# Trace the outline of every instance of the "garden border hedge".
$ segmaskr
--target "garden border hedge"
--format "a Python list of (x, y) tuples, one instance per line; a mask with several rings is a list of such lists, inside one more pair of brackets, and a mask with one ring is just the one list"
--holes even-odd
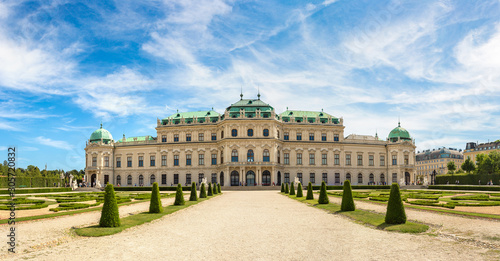
[[(352, 190), (357, 189), (389, 189), (391, 188), (390, 185), (351, 185)], [(331, 186), (326, 186), (326, 189), (329, 190), (343, 190), (343, 185), (329, 185)], [(319, 185), (314, 185), (312, 186), (313, 190), (318, 190), (322, 187)]]
[(500, 187), (498, 186), (492, 186), (484, 185), (478, 186), (480, 185), (475, 186), (469, 185), (430, 185), (429, 184), (428, 189), (450, 190), (468, 190), (487, 191), (500, 191)]
[[(25, 188), (27, 189), (20, 188), (16, 188), (15, 193), (16, 194), (31, 194), (38, 193), (57, 192), (71, 192), (72, 190), (72, 188)], [(7, 189), (2, 189), (4, 190), (0, 190), (0, 194), (10, 194), (9, 190)]]

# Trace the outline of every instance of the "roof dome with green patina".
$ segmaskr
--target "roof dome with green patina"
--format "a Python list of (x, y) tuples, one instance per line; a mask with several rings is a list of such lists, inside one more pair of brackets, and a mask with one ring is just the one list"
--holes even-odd
[(389, 134), (389, 140), (393, 142), (400, 140), (411, 140), (411, 137), (408, 131), (400, 126), (400, 124), (398, 121), (398, 127), (394, 128)]
[(274, 111), (274, 108), (268, 104), (260, 100), (260, 93), (257, 99), (243, 99), (242, 93), (240, 96), (240, 100), (228, 107), (227, 107), (226, 111), (229, 112), (229, 118), (236, 118), (240, 116), (241, 109), (243, 110), (247, 117), (255, 117), (257, 110), (261, 112), (261, 116), (265, 118), (271, 118), (271, 112)]
[(110, 132), (105, 129), (102, 128), (102, 123), (100, 127), (100, 128), (93, 132), (90, 137), (90, 142), (98, 142), (102, 140), (102, 141), (106, 143), (111, 141), (113, 138)]

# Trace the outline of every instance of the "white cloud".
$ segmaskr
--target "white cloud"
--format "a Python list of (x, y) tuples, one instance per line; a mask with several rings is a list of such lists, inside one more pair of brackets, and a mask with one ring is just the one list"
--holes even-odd
[(0, 151), (5, 151), (9, 148), (5, 146), (0, 146)]
[(72, 150), (73, 148), (73, 146), (67, 142), (65, 141), (51, 140), (53, 139), (42, 137), (44, 136), (40, 136), (36, 138), (35, 137), (34, 142), (39, 144), (48, 146), (60, 149), (67, 150)]

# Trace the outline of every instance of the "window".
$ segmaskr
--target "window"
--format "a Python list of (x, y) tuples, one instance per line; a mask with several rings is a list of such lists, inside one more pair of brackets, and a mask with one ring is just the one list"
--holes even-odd
[(144, 184), (144, 178), (142, 174), (140, 175), (139, 176), (139, 186), (143, 186)]
[(247, 136), (252, 137), (253, 135), (253, 129), (248, 129), (247, 132)]
[(179, 174), (174, 174), (174, 185), (177, 185), (179, 182)]
[(362, 155), (357, 155), (357, 164), (358, 166), (362, 166), (363, 164), (363, 159)]
[(132, 167), (132, 157), (127, 157), (127, 167)]
[(162, 174), (161, 179), (162, 179), (161, 183), (164, 185), (167, 184), (167, 175), (166, 174)]
[(340, 165), (340, 154), (335, 154), (334, 157), (334, 165)]
[(188, 166), (192, 165), (192, 156), (191, 154), (187, 154), (186, 157), (186, 165)]
[(264, 129), (263, 131), (263, 135), (264, 137), (268, 137), (269, 135), (269, 130), (268, 129)]
[(222, 165), (224, 162), (223, 151), (221, 151), (220, 161)]
[(132, 177), (133, 176), (129, 175), (127, 177), (127, 185), (132, 185)]
[(191, 140), (191, 134), (186, 134), (186, 142), (192, 141)]
[(139, 167), (143, 167), (144, 163), (143, 164), (144, 158), (143, 160), (144, 157), (143, 156), (139, 156), (138, 159), (138, 165)]
[(284, 173), (284, 183), (290, 183), (290, 174), (288, 173)]
[(289, 140), (289, 134), (290, 133), (286, 132), (284, 134), (284, 140)]
[(362, 184), (363, 182), (363, 176), (360, 172), (358, 175), (358, 184)]
[(269, 149), (268, 151), (267, 149), (263, 151), (263, 162), (269, 162), (270, 160), (270, 156)]
[(161, 158), (161, 164), (162, 166), (166, 166), (167, 164), (167, 156), (166, 155), (162, 155)]
[(284, 153), (284, 163), (285, 165), (289, 165), (289, 160), (290, 154), (288, 153)]
[(383, 186), (385, 183), (385, 176), (382, 172), (382, 174), (380, 174), (380, 181)]
[(385, 166), (385, 156), (380, 156), (380, 166)]
[(346, 165), (351, 165), (351, 155), (350, 154), (346, 154)]
[(212, 173), (211, 176), (211, 180), (212, 184), (216, 184), (217, 182), (217, 174), (216, 173)]
[(237, 137), (237, 130), (236, 129), (232, 129), (231, 133), (232, 137)]
[(119, 168), (121, 167), (121, 157), (117, 157), (116, 160), (116, 167)]
[(322, 173), (322, 181), (324, 181), (327, 185), (328, 183), (328, 174), (326, 173)]
[(295, 140), (302, 140), (302, 134), (301, 133), (297, 133), (297, 139)]
[(155, 166), (155, 156), (150, 156), (150, 166)]
[(199, 161), (198, 165), (204, 165), (204, 154), (199, 154)]
[(369, 155), (369, 166), (374, 166), (374, 156), (373, 155)]
[(224, 131), (221, 131), (221, 139), (225, 138), (224, 137)]
[(200, 141), (204, 141), (204, 133), (199, 133), (198, 137), (199, 135), (198, 140)]
[(310, 182), (313, 184), (315, 184), (315, 173), (310, 173)]
[(179, 166), (179, 155), (174, 155), (174, 166)]
[(297, 153), (297, 165), (302, 165), (302, 153)]
[(324, 153), (322, 155), (322, 165), (327, 165), (327, 155), (328, 154)]
[(179, 135), (178, 134), (174, 134), (174, 142), (179, 142)]
[(335, 182), (336, 184), (340, 184), (340, 173), (335, 173)]
[(109, 167), (109, 156), (105, 156), (104, 159), (104, 165), (105, 167)]
[(346, 180), (349, 180), (351, 183), (351, 177), (350, 173), (347, 173), (346, 176)]
[(217, 136), (216, 133), (212, 133), (211, 135), (211, 139), (212, 141), (216, 141), (217, 140)]
[(186, 174), (186, 185), (188, 185), (192, 183), (191, 176), (191, 174)]
[(237, 150), (232, 150), (231, 157), (231, 162), (238, 162), (238, 154)]
[(252, 151), (251, 149), (247, 151), (247, 162), (253, 162), (254, 160), (254, 154), (253, 149)]
[(392, 165), (397, 165), (397, 155), (392, 155)]
[(371, 174), (369, 174), (369, 184), (373, 184), (374, 185), (375, 184), (374, 180), (374, 176), (371, 172)]
[(117, 175), (116, 180), (116, 184), (119, 186), (121, 186), (121, 176), (119, 175)]
[(322, 133), (322, 137), (321, 140), (323, 141), (327, 141), (327, 137), (326, 133)]
[(153, 184), (155, 181), (155, 176), (153, 173), (150, 177), (150, 184)]
[(280, 137), (280, 133), (278, 129), (277, 131), (277, 139), (281, 138)]
[(339, 141), (339, 135), (338, 134), (334, 134), (334, 141)]
[(211, 165), (217, 165), (217, 154), (211, 154)]
[(166, 135), (162, 135), (162, 142), (167, 142), (167, 138)]
[(95, 167), (97, 166), (97, 157), (92, 157), (92, 166)]
[(309, 139), (310, 141), (314, 141), (314, 133), (309, 133)]
[(405, 165), (409, 165), (409, 156), (408, 155), (404, 155), (404, 163)]
[(298, 178), (300, 183), (302, 184), (303, 183), (302, 180), (302, 173), (297, 173), (297, 178)]
[(200, 173), (199, 176), (198, 184), (201, 184), (203, 180), (204, 176), (204, 174), (202, 173)]
[(309, 156), (309, 163), (310, 165), (314, 165), (315, 163), (315, 155), (314, 153), (310, 153)]
[(392, 176), (392, 183), (397, 183), (397, 173), (393, 173)]

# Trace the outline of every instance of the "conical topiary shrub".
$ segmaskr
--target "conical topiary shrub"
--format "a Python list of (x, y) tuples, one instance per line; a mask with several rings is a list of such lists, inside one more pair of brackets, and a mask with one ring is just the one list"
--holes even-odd
[(284, 183), (282, 183), (281, 186), (281, 192), (284, 193), (285, 192)]
[(182, 185), (179, 183), (177, 187), (176, 194), (175, 198), (174, 205), (183, 205), (185, 204), (184, 197), (182, 189)]
[(323, 181), (321, 185), (320, 193), (318, 201), (319, 204), (327, 204), (329, 203), (329, 199), (327, 195), (326, 188), (326, 183)]
[(199, 198), (207, 198), (206, 188), (205, 187), (205, 183), (202, 183), (200, 189), (200, 193)]
[(399, 186), (396, 182), (391, 185), (390, 197), (389, 198), (385, 219), (385, 223), (390, 224), (402, 224), (406, 223), (406, 216), (404, 206), (401, 197)]
[(191, 191), (190, 197), (189, 201), (197, 201), (198, 197), (197, 199), (197, 193), (196, 186), (195, 182), (192, 182)]
[(208, 188), (207, 192), (208, 192), (207, 196), (213, 196), (212, 184), (210, 183), (208, 183)]
[(297, 191), (296, 196), (297, 197), (303, 197), (303, 191), (301, 183), (298, 183)]
[(352, 190), (349, 179), (344, 182), (343, 189), (343, 191), (341, 207), (341, 211), (353, 211), (355, 210), (355, 206), (352, 194)]
[(221, 192), (221, 188), (220, 184), (217, 184), (217, 188), (219, 195)]
[(158, 183), (156, 182), (154, 182), (152, 188), (151, 200), (150, 201), (149, 213), (160, 213), (164, 210), (163, 209), (161, 202), (161, 199), (159, 191)]
[(102, 209), (101, 216), (99, 224), (100, 227), (120, 227), (120, 221), (118, 208), (116, 200), (115, 195), (114, 189), (112, 184), (107, 184), (105, 189), (104, 202)]
[(213, 195), (214, 195), (218, 194), (217, 189), (217, 184), (214, 184), (213, 187)]
[(289, 192), (289, 187), (288, 183), (286, 183), (285, 188), (285, 193), (288, 194)]
[(310, 200), (314, 199), (313, 193), (312, 184), (310, 181), (308, 184), (307, 193), (306, 200)]
[(294, 183), (292, 181), (290, 188), (290, 193), (289, 194), (291, 195), (295, 195)]

